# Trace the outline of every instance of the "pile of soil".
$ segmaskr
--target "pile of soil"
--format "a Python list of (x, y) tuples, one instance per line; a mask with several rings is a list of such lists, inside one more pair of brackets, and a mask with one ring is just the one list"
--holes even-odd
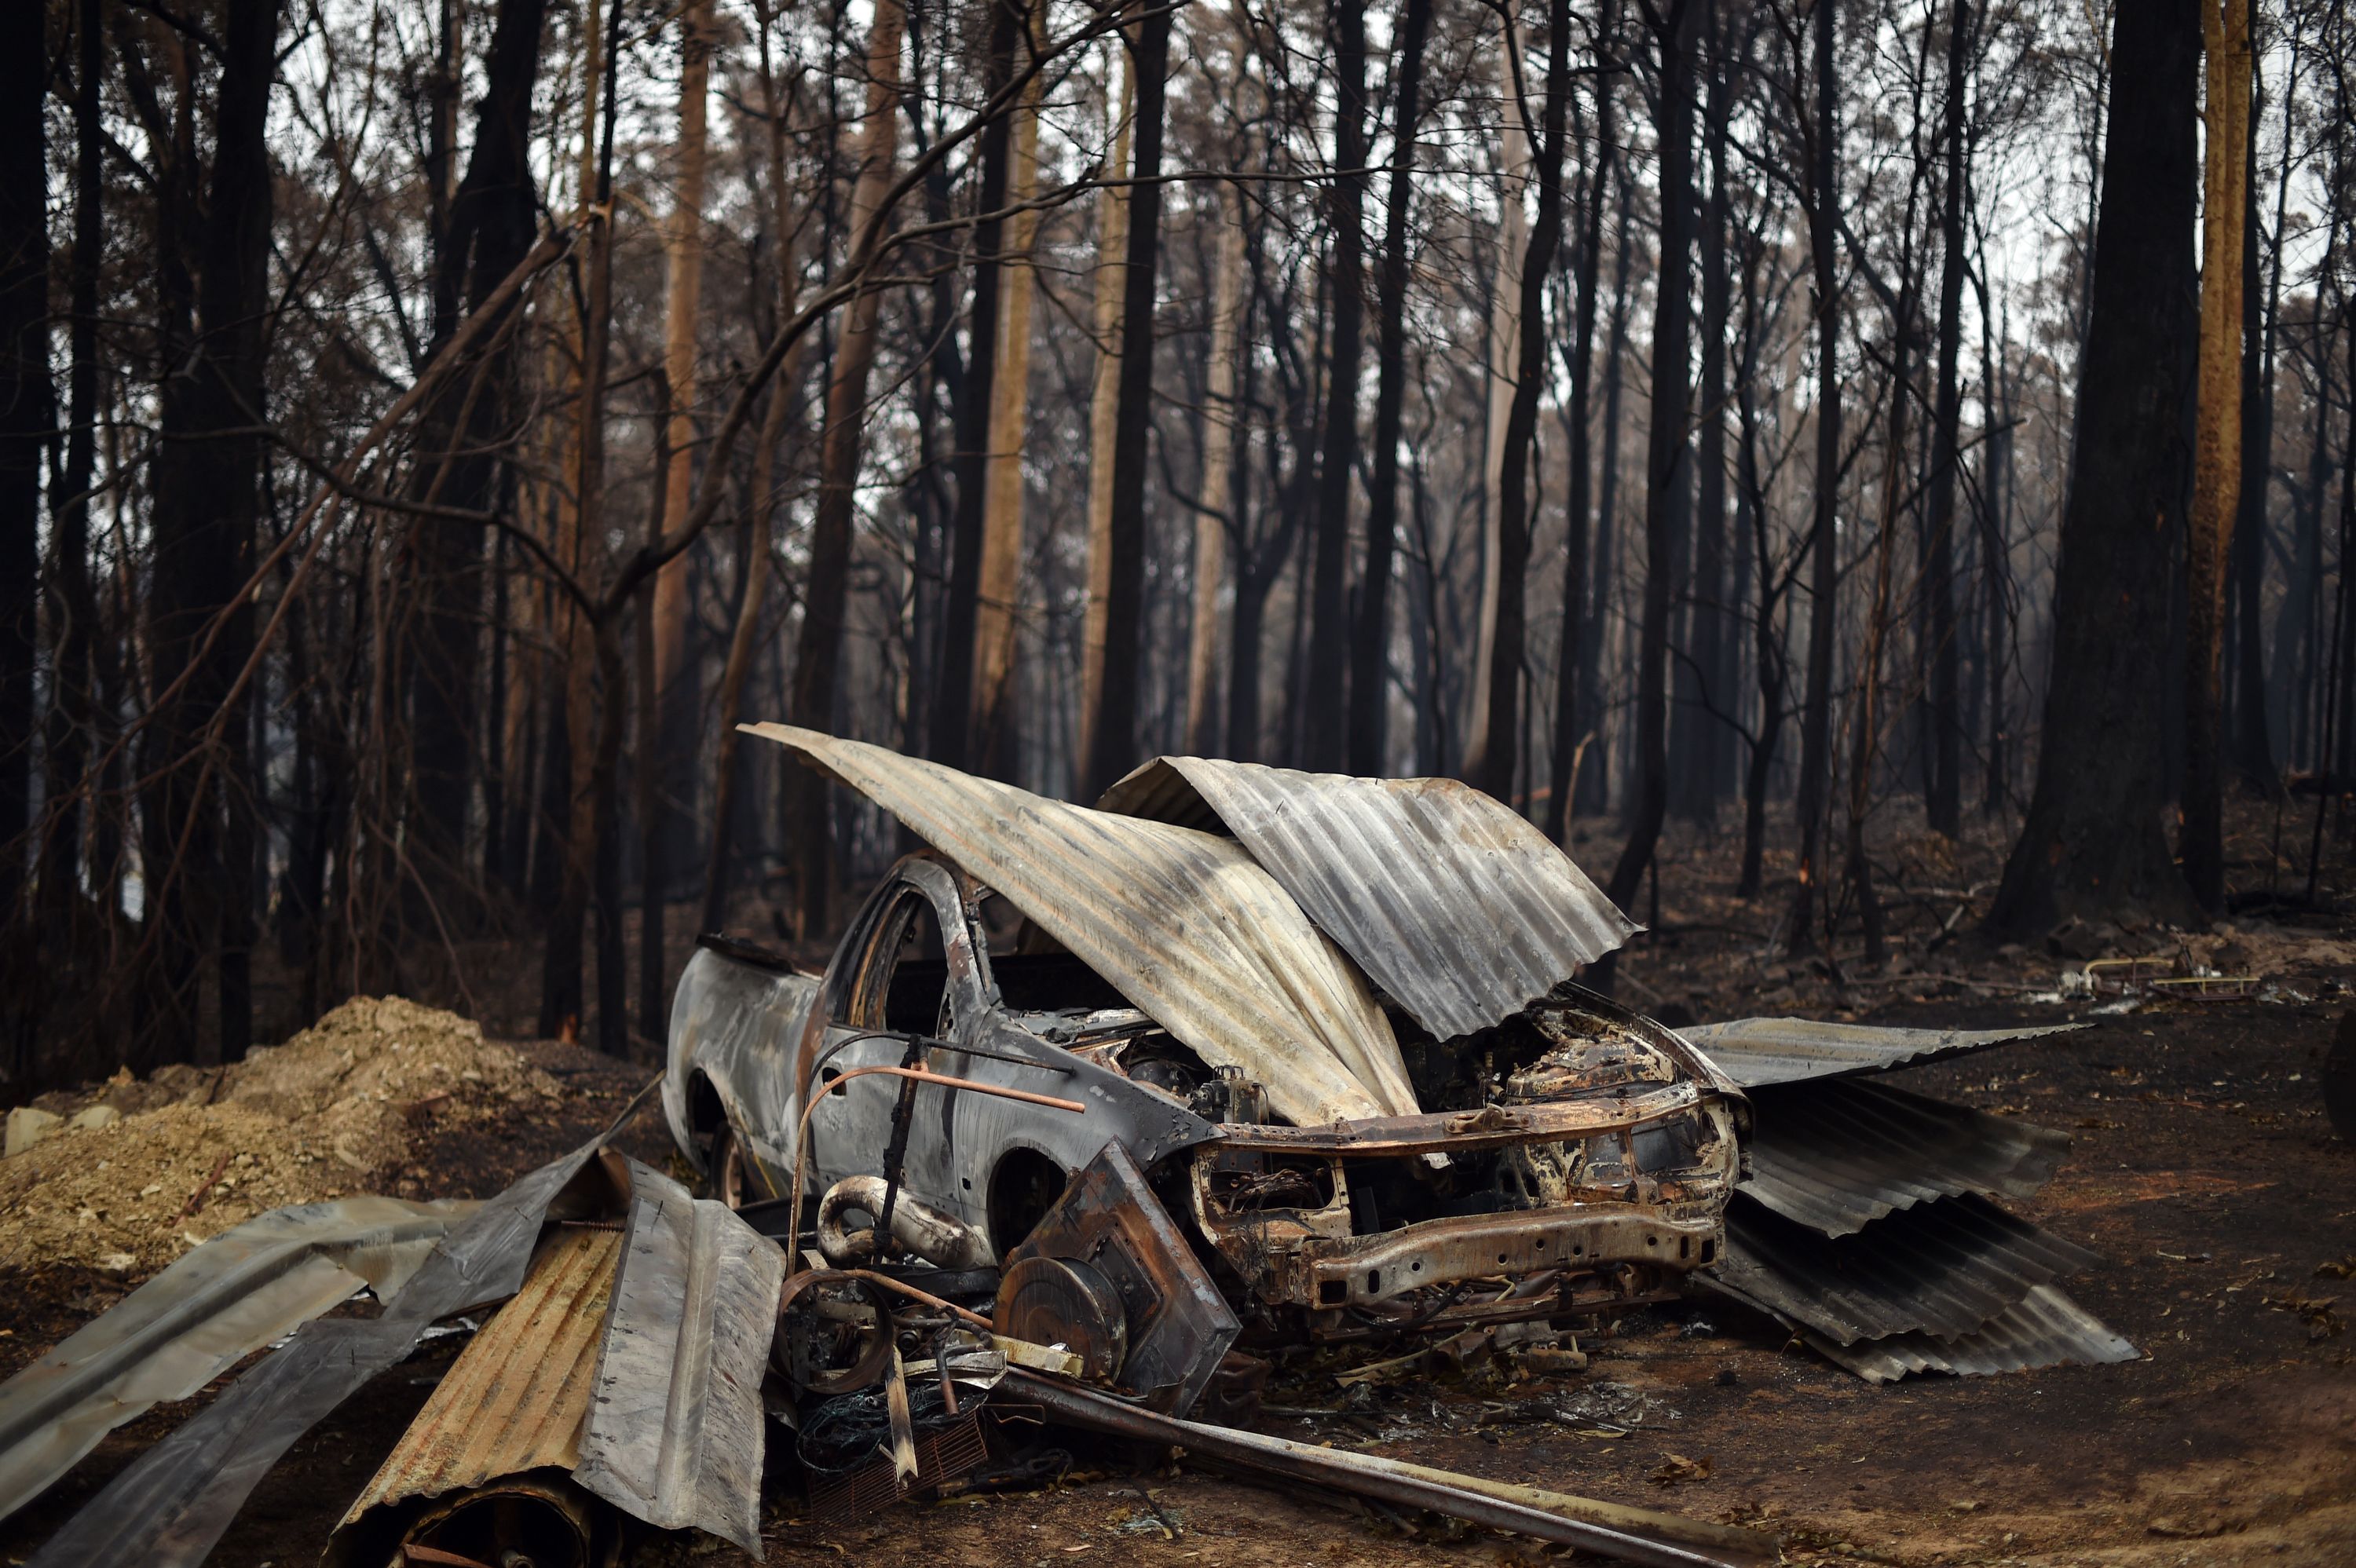
[(254, 1050), (244, 1061), (220, 1068), (166, 1067), (143, 1083), (125, 1072), (93, 1093), (45, 1097), (41, 1106), (65, 1115), (102, 1104), (122, 1114), (112, 1125), (60, 1128), (0, 1165), (0, 1267), (76, 1263), (137, 1277), (156, 1271), (201, 1241), (269, 1209), (377, 1189), (427, 1128), (490, 1120), (511, 1107), (561, 1099), (556, 1081), (511, 1048), (486, 1040), (474, 1022), (396, 997), (351, 999), (280, 1047)]

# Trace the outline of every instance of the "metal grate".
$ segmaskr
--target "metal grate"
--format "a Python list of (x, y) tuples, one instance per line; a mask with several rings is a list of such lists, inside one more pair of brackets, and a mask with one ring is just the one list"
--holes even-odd
[(980, 1428), (979, 1403), (937, 1433), (921, 1435), (916, 1442), (917, 1472), (905, 1486), (900, 1485), (889, 1456), (881, 1453), (873, 1462), (850, 1474), (820, 1482), (814, 1477), (809, 1499), (812, 1522), (826, 1525), (851, 1524), (888, 1508), (908, 1493), (936, 1488), (977, 1469), (990, 1456)]

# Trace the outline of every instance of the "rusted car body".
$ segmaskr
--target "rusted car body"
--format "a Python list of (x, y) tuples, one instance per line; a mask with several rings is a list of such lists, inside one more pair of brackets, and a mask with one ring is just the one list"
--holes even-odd
[[(935, 847), (895, 866), (854, 917), (825, 974), (814, 976), (734, 944), (706, 943), (689, 964), (674, 1000), (664, 1104), (676, 1141), (693, 1163), (736, 1159), (750, 1199), (786, 1197), (801, 1157), (808, 1193), (895, 1165), (906, 1196), (971, 1228), (1003, 1262), (1099, 1149), (1117, 1142), (1185, 1232), (1243, 1323), (1243, 1343), (1375, 1338), (1393, 1331), (1542, 1317), (1592, 1305), (1655, 1298), (1718, 1257), (1741, 1157), (1742, 1093), (1675, 1033), (1554, 975), (1543, 991), (1480, 1027), (1442, 1037), (1392, 994), (1416, 988), (1392, 952), (1381, 991), (1333, 931), (1229, 839), (1204, 829), (1065, 805), (852, 742), (764, 726), (807, 760), (888, 808)], [(1472, 872), (1504, 857), (1550, 856), (1571, 897), (1601, 901), (1568, 860), (1502, 807), (1453, 784), (1413, 781), (1359, 802), (1359, 816), (1446, 812), (1435, 832), (1473, 848)], [(1430, 923), (1425, 974), (1479, 935), (1484, 890), (1462, 881), (1385, 918), (1395, 946)], [(1077, 1114), (858, 1069), (908, 1068), (1086, 1105)], [(1290, 773), (1273, 785), (1321, 800), (1344, 783)], [(1215, 972), (1182, 955), (1196, 936), (1206, 950), (1236, 949)], [(1366, 880), (1345, 896), (1396, 902), (1397, 889)], [(1567, 948), (1499, 981), (1508, 996)]]

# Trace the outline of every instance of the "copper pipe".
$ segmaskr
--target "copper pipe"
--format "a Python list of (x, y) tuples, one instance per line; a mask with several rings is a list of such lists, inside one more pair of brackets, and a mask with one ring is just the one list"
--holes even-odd
[(821, 1097), (855, 1079), (870, 1075), (888, 1075), (1032, 1104), (1075, 1114), (1085, 1114), (1087, 1108), (1084, 1103), (933, 1072), (925, 1069), (880, 1064), (854, 1068), (822, 1084), (810, 1085), (798, 1121), (794, 1169), (788, 1221), (792, 1241), (788, 1258), (799, 1244), (799, 1216), (804, 1189), (808, 1124)]

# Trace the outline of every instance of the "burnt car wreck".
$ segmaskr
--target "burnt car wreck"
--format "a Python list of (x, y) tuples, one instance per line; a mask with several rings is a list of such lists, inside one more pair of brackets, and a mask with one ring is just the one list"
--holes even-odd
[[(897, 865), (862, 907), (822, 976), (716, 939), (690, 962), (674, 1008), (664, 1105), (680, 1148), (729, 1198), (771, 1214), (819, 1196), (819, 1243), (830, 1263), (867, 1260), (881, 1231), (906, 1264), (981, 1273), (1002, 1328), (1066, 1311), (1082, 1339), (1122, 1334), (1121, 1317), (1185, 1297), (1195, 1316), (1191, 1367), (1145, 1355), (1123, 1383), (1183, 1412), (1208, 1385), (1220, 1354), (1437, 1339), (1708, 1291), (1775, 1317), (1849, 1370), (1878, 1381), (1916, 1371), (1983, 1371), (2133, 1355), (2057, 1285), (2094, 1255), (1997, 1208), (2050, 1179), (2067, 1138), (1877, 1083), (1889, 1069), (2045, 1031), (1935, 1032), (1758, 1019), (1678, 1033), (1581, 988), (1572, 977), (1637, 929), (1559, 850), (1502, 805), (1453, 781), (1351, 779), (1198, 758), (1156, 760), (1084, 809), (854, 741), (766, 724), (751, 728), (895, 818), (929, 848)], [(1074, 1226), (1104, 1209), (1151, 1214), (1153, 1224), (1084, 1253)]]
[[(1633, 929), (1570, 862), (1504, 806), (1454, 782), (1344, 780), (1187, 758), (1142, 770), (1096, 811), (1049, 801), (858, 743), (766, 725), (757, 730), (891, 812), (934, 847), (897, 865), (860, 911), (824, 976), (800, 975), (734, 945), (710, 942), (690, 963), (676, 999), (664, 1104), (680, 1147), (727, 1193), (788, 1204), (798, 1185), (820, 1197), (820, 1246), (851, 1262), (851, 1241), (833, 1221), (856, 1190), (895, 1215), (892, 1237), (923, 1261), (1004, 1266), (1000, 1317), (1023, 1315), (1028, 1290), (1140, 1301), (1149, 1243), (1215, 1280), (1200, 1315), (1234, 1327), (1196, 1335), (1197, 1365), (1170, 1371), (1183, 1414), (1223, 1352), (1456, 1332), (1664, 1297), (1719, 1257), (1749, 1107), (1734, 1083), (1673, 1033), (1569, 980)], [(1158, 1232), (1077, 1256), (1074, 1212), (1148, 1211)], [(897, 1074), (905, 1069), (1035, 1096), (1026, 1102)], [(1033, 1285), (1042, 1247), (1063, 1254), (1055, 1282)], [(1383, 886), (1368, 873), (1381, 860), (1419, 869)], [(1501, 891), (1515, 929), (1490, 933)], [(896, 1222), (904, 1204), (924, 1217), (922, 1234)]]
[[(2052, 1177), (2068, 1138), (1887, 1083), (1890, 1071), (2052, 1030), (1933, 1031), (1762, 1019), (1674, 1030), (1580, 987), (1574, 976), (1637, 930), (1562, 853), (1506, 807), (1452, 781), (1349, 779), (1190, 758), (1151, 763), (1087, 809), (808, 730), (750, 727), (894, 817), (921, 842), (867, 897), (822, 974), (727, 937), (704, 937), (677, 987), (659, 1104), (701, 1191), (592, 1141), (478, 1206), (361, 1199), (271, 1212), (193, 1250), (0, 1389), (0, 1519), (25, 1504), (124, 1422), (275, 1345), (211, 1403), (128, 1466), (30, 1563), (201, 1563), (271, 1464), (338, 1403), (454, 1324), (473, 1335), (329, 1542), (334, 1563), (616, 1563), (630, 1531), (697, 1529), (759, 1554), (767, 1445), (790, 1445), (819, 1522), (1023, 1468), (1009, 1427), (1060, 1426), (1203, 1454), (1227, 1467), (1649, 1564), (1773, 1563), (1770, 1535), (1248, 1431), (1261, 1388), (1279, 1368), (1348, 1381), (1441, 1356), (1536, 1355), (1601, 1315), (1696, 1295), (1739, 1302), (1869, 1381), (2126, 1360), (2137, 1353), (2063, 1292), (2094, 1254), (2004, 1210)], [(381, 1304), (374, 1317), (325, 1316), (365, 1288)]]

